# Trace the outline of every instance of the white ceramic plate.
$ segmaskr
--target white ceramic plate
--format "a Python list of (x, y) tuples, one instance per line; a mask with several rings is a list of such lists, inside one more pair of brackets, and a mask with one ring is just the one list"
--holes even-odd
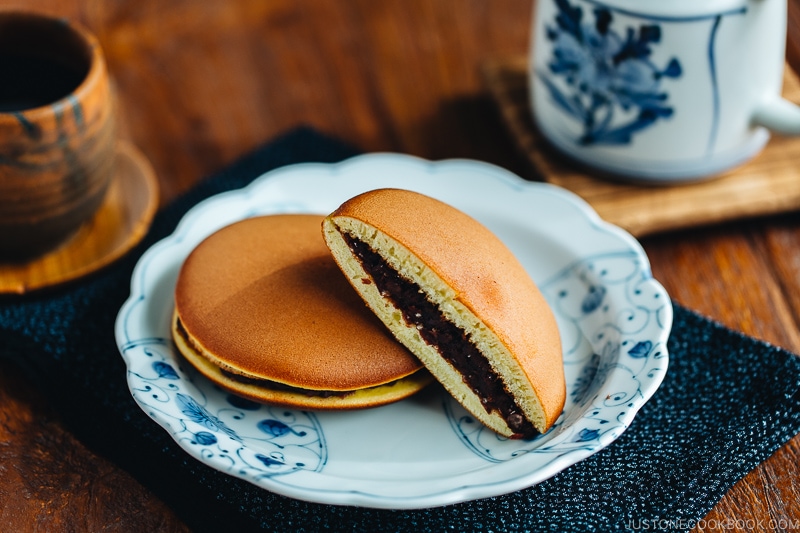
[[(133, 273), (131, 295), (119, 312), (115, 331), (119, 349), (127, 365), (129, 387), (137, 403), (191, 455), (214, 468), (286, 496), (323, 503), (386, 508), (425, 508), (502, 494), (534, 485), (600, 450), (619, 437), (660, 384), (668, 366), (666, 343), (673, 317), (669, 296), (651, 276), (648, 260), (639, 244), (628, 234), (600, 220), (591, 208), (575, 195), (545, 184), (527, 182), (496, 166), (468, 160), (432, 162), (401, 155), (372, 153), (335, 164), (298, 164), (269, 172), (245, 188), (217, 195), (193, 207), (173, 233), (143, 254)], [(565, 411), (552, 431), (531, 441), (505, 440), (476, 422), (436, 384), (408, 400), (375, 409), (334, 413), (297, 411), (242, 401), (218, 389), (179, 358), (170, 340), (170, 318), (176, 276), (184, 258), (206, 235), (241, 218), (264, 214), (296, 212), (327, 214), (347, 199), (363, 191), (387, 186), (411, 189), (436, 197), (474, 216), (496, 233), (516, 253), (555, 310), (563, 340), (568, 395)]]

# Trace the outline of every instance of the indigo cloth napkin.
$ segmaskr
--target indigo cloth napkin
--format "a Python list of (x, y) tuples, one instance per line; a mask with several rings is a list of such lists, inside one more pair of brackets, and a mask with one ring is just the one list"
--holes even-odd
[(669, 342), (670, 364), (665, 381), (625, 433), (612, 445), (539, 485), (507, 495), (426, 510), (397, 511), (316, 504), (285, 498), (214, 470), (183, 453), (167, 433), (140, 410), (127, 390), (125, 366), (114, 341), (114, 323), (118, 310), (128, 296), (131, 272), (139, 256), (150, 246), (172, 232), (183, 214), (200, 200), (220, 192), (244, 186), (264, 172), (288, 164), (311, 161), (332, 163), (356, 154), (356, 150), (305, 127), (283, 135), (206, 180), (158, 214), (144, 242), (117, 263), (92, 276), (63, 287), (26, 296), (0, 299), (0, 355), (17, 361), (51, 399), (70, 429), (89, 447), (123, 467), (171, 507), (195, 531), (437, 531), (574, 531), (578, 532), (653, 529), (665, 524), (673, 530), (687, 530), (696, 525), (733, 484), (800, 431), (800, 357), (729, 330), (676, 304), (673, 331)]

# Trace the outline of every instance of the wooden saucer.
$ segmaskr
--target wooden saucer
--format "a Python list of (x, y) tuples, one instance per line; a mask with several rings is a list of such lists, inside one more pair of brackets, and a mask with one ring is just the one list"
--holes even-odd
[(85, 276), (113, 262), (138, 243), (144, 236), (149, 228), (158, 206), (158, 185), (155, 174), (149, 162), (141, 152), (129, 143), (120, 142), (117, 151), (117, 174), (110, 184), (105, 200), (94, 217), (80, 228), (76, 234), (58, 248), (38, 258), (25, 263), (0, 263), (0, 294), (23, 294), (31, 291), (50, 287)]

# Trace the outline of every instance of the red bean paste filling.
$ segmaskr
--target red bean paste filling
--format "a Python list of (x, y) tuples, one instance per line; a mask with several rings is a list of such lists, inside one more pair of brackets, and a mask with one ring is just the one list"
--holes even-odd
[(370, 276), (383, 297), (389, 299), (402, 313), (406, 323), (417, 328), (424, 341), (435, 348), (462, 376), (463, 380), (480, 399), (487, 413), (498, 412), (514, 433), (514, 438), (529, 438), (540, 434), (525, 416), (514, 398), (506, 389), (500, 377), (491, 367), (488, 361), (469, 338), (465, 331), (446, 319), (437, 305), (429, 301), (424, 293), (416, 283), (402, 276), (368, 245), (350, 234), (342, 233), (344, 238), (352, 252)]
[(292, 386), (266, 379), (250, 377), (234, 373), (224, 369), (220, 368), (221, 373), (233, 381), (245, 384), (249, 384), (273, 390), (294, 393), (309, 397), (319, 397), (323, 398), (336, 397), (346, 397), (356, 391), (340, 391), (324, 390), (308, 389)]
[(344, 391), (309, 389), (293, 386), (263, 378), (255, 378), (234, 373), (224, 369), (220, 368), (221, 373), (230, 379), (237, 382), (259, 386), (273, 390), (289, 392), (303, 395), (309, 397), (317, 397), (324, 398), (337, 397), (344, 398), (353, 394), (359, 390), (366, 390), (379, 387), (390, 387), (399, 384), (402, 378), (382, 384), (355, 390), (346, 390)]

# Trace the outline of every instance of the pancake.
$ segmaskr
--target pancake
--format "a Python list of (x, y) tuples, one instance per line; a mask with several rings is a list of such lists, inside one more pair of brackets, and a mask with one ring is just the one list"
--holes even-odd
[(522, 265), (496, 235), (473, 218), (447, 204), (418, 193), (396, 189), (382, 189), (365, 193), (347, 201), (323, 221), (323, 235), (337, 263), (364, 301), (398, 339), (413, 352), (452, 395), (478, 420), (502, 435), (512, 438), (528, 438), (547, 431), (562, 412), (566, 394), (560, 335), (550, 307)]
[(201, 242), (188, 256), (180, 269), (175, 290), (175, 307), (172, 329), (175, 346), (188, 361), (210, 380), (229, 391), (253, 400), (297, 408), (320, 409), (345, 409), (377, 406), (402, 399), (418, 391), (432, 380), (417, 359), (395, 340), (366, 308), (341, 274), (319, 234), (322, 215), (276, 215), (251, 218), (224, 227)]

